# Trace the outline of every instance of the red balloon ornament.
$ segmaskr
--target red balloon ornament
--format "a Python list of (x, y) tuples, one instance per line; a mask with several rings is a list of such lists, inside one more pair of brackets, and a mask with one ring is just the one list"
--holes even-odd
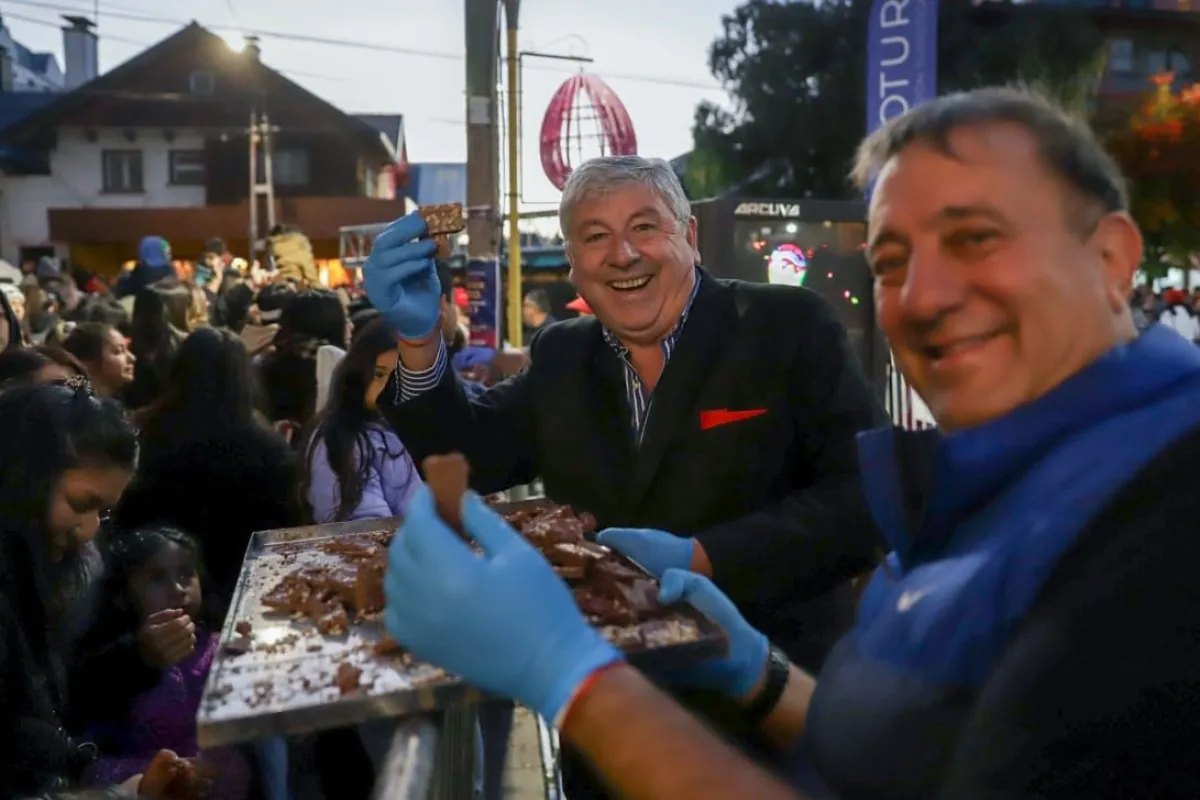
[(633, 125), (625, 106), (609, 86), (596, 76), (579, 74), (565, 81), (554, 94), (543, 118), (540, 137), (540, 156), (545, 175), (556, 188), (562, 190), (574, 166), (596, 156), (637, 154), (637, 143)]

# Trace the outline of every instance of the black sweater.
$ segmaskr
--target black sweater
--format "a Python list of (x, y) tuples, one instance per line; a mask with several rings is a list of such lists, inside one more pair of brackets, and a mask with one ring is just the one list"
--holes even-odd
[(135, 480), (123, 498), (116, 515), (117, 528), (126, 531), (155, 523), (175, 526), (194, 536), (203, 548), (208, 579), (203, 590), (223, 610), (231, 598), (251, 534), (256, 531), (293, 526), (300, 523), (296, 498), (297, 479), (295, 457), (285, 440), (272, 431), (251, 423), (237, 426), (189, 433), (173, 441), (148, 442)]

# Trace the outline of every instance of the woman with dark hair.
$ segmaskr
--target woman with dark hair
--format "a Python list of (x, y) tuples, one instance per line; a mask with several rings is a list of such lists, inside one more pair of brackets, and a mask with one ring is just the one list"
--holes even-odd
[(275, 338), (275, 351), (262, 357), (260, 366), (268, 401), (267, 413), (272, 422), (288, 422), (298, 428), (307, 427), (318, 407), (318, 383), (317, 356), (322, 347), (346, 348), (351, 330), (343, 303), (336, 293), (321, 288), (302, 291), (284, 308), (280, 318), (280, 329)]
[(102, 322), (86, 322), (75, 324), (70, 323), (62, 342), (62, 348), (78, 359), (85, 369), (94, 389), (99, 396), (113, 397), (131, 383), (134, 378), (136, 359), (126, 343), (125, 338), (114, 328)]
[[(0, 797), (29, 797), (71, 789), (94, 758), (94, 749), (68, 736), (69, 684), (66, 664), (80, 613), (96, 569), (92, 542), (109, 507), (115, 505), (133, 474), (137, 455), (137, 436), (119, 406), (81, 389), (44, 385), (17, 386), (0, 393), (0, 415), (9, 430), (0, 453)], [(114, 683), (127, 679), (123, 673), (109, 676)]]
[[(13, 308), (12, 301), (16, 298), (11, 296), (7, 288), (9, 284), (0, 285), (0, 352), (19, 348), (24, 345), (24, 335), (20, 317)], [(23, 296), (16, 292), (21, 298), (20, 302), (23, 303)]]
[(136, 293), (131, 324), (131, 349), (136, 359), (134, 380), (122, 393), (122, 398), (129, 409), (139, 409), (154, 401), (162, 389), (172, 358), (188, 331), (188, 315), (191, 299), (190, 290), (176, 279), (168, 278), (143, 288)]
[(224, 329), (202, 328), (189, 335), (180, 346), (158, 401), (134, 416), (140, 424), (143, 454), (137, 477), (117, 510), (117, 524), (123, 531), (160, 524), (177, 527), (197, 538), (206, 552), (214, 599), (223, 610), (231, 597), (249, 537), (254, 531), (298, 525), (295, 497), (295, 459), (286, 441), (267, 427), (256, 409), (256, 380), (241, 338)]
[(375, 401), (397, 363), (398, 353), (395, 335), (383, 319), (375, 319), (364, 328), (334, 371), (327, 405), (315, 418), (310, 433), (304, 438), (301, 491), (317, 523), (398, 516), (411, 492), (421, 483), (411, 458), (399, 440), (378, 414)]
[(131, 318), (129, 313), (121, 303), (110, 295), (104, 294), (90, 294), (85, 296), (73, 312), (67, 315), (69, 320), (77, 323), (88, 322), (97, 322), (104, 323), (116, 329), (124, 336), (129, 337), (132, 333)]
[(14, 349), (0, 352), (0, 388), (6, 388), (15, 384), (64, 384), (75, 379), (86, 379), (86, 372), (83, 366), (73, 355), (57, 347), (45, 346)]

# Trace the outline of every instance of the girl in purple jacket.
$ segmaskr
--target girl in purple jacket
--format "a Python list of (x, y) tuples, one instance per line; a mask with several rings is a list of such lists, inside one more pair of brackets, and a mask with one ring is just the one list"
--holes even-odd
[(375, 402), (397, 364), (398, 354), (395, 336), (384, 320), (378, 317), (363, 327), (334, 371), (326, 406), (314, 419), (310, 431), (304, 439), (301, 490), (315, 522), (320, 523), (385, 518), (400, 515), (409, 496), (420, 483), (419, 475), (407, 450), (379, 415)]
[[(87, 772), (87, 783), (94, 786), (114, 785), (143, 772), (158, 750), (167, 749), (186, 759), (199, 758), (195, 720), (208, 672), (218, 648), (218, 632), (205, 603), (201, 583), (202, 566), (198, 543), (190, 536), (173, 528), (157, 527), (117, 535), (109, 548), (105, 610), (125, 619), (130, 631), (146, 620), (175, 620), (185, 616), (190, 623), (178, 636), (178, 641), (161, 655), (171, 663), (153, 665), (161, 669), (161, 678), (154, 688), (132, 700), (124, 720), (92, 721), (92, 729), (102, 757)], [(206, 751), (198, 761), (198, 773), (213, 780), (211, 800), (241, 800), (250, 794), (251, 768), (236, 750), (226, 749)]]

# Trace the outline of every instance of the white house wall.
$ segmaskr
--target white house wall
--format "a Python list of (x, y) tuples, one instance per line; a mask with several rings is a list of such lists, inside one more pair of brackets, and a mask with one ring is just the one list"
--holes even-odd
[[(15, 263), (21, 247), (56, 244), (63, 251), (68, 242), (49, 242), (48, 211), (52, 208), (125, 208), (204, 207), (206, 189), (202, 186), (174, 186), (169, 184), (169, 151), (174, 150), (203, 150), (203, 136), (197, 131), (173, 130), (174, 140), (168, 143), (163, 128), (136, 129), (136, 139), (131, 142), (126, 138), (124, 129), (95, 129), (96, 141), (88, 142), (83, 129), (63, 129), (59, 131), (57, 146), (50, 158), (50, 176), (4, 176), (0, 185), (0, 240), (3, 258)], [(143, 192), (138, 194), (108, 194), (102, 191), (102, 150), (134, 150), (143, 151)]]

